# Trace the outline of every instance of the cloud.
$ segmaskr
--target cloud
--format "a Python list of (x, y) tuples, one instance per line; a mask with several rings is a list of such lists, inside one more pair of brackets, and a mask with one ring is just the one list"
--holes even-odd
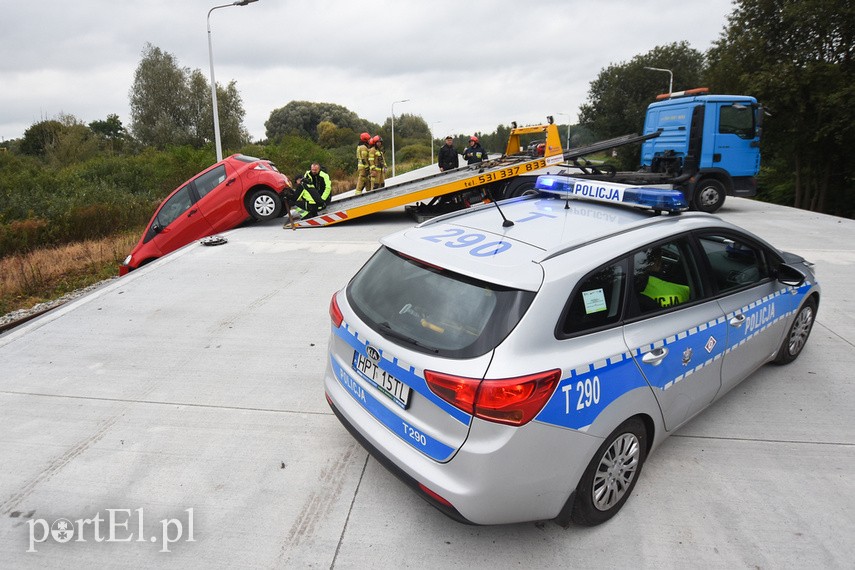
[[(338, 0), (261, 0), (251, 5), (213, 10), (210, 17), (216, 78), (221, 85), (235, 80), (247, 112), (245, 123), (253, 138), (264, 138), (264, 124), (271, 111), (295, 99), (338, 103), (381, 125), (391, 113), (391, 101), (412, 99), (396, 106), (396, 113), (417, 113), (443, 133), (491, 132), (498, 124), (541, 122), (546, 115), (570, 114), (574, 123), (589, 86), (601, 69), (672, 42), (688, 40), (695, 49), (705, 51), (718, 36), (731, 9), (730, 0), (710, 0), (700, 7), (693, 3), (611, 1), (543, 0), (530, 4), (508, 0), (472, 0), (456, 3), (377, 0), (367, 3)], [(103, 0), (34, 0), (6, 4), (0, 28), (4, 44), (0, 65), (0, 138), (19, 138), (32, 123), (67, 112), (88, 123), (116, 112), (126, 126), (130, 123), (128, 94), (146, 42), (176, 56), (180, 65), (209, 74), (207, 15), (219, 2), (144, 0), (128, 3)]]

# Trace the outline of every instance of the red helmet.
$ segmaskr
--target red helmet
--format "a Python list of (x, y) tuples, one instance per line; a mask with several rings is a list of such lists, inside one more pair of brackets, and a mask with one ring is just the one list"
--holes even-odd
[(478, 137), (473, 135), (474, 136), (470, 136), (469, 140), (470, 142), (474, 142), (478, 143), (479, 141)]
[(360, 136), (360, 140), (364, 142), (369, 142), (371, 138), (370, 134), (366, 132), (362, 132)]
[(371, 144), (375, 144), (378, 142), (382, 142), (382, 139), (378, 134), (371, 139)]

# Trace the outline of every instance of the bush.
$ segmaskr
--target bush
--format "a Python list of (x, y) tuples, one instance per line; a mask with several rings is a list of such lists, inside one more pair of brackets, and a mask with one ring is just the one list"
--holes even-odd
[(19, 252), (29, 251), (50, 241), (50, 224), (47, 220), (39, 218), (32, 218), (23, 220), (16, 220), (0, 225), (0, 257)]
[[(396, 150), (396, 162), (423, 161), (426, 165), (429, 161), (430, 155), (430, 149), (427, 145), (419, 144), (412, 144)], [(391, 155), (391, 150), (389, 150), (387, 161), (390, 165), (392, 160)]]

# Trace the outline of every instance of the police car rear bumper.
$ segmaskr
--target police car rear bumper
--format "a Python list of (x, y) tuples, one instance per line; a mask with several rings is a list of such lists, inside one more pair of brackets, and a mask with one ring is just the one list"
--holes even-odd
[[(534, 421), (519, 429), (474, 418), (466, 442), (449, 461), (440, 463), (412, 448), (391, 432), (366, 411), (332, 375), (328, 365), (325, 380), (326, 397), (335, 414), (350, 433), (385, 467), (443, 513), (460, 522), (479, 525), (502, 524), (555, 519), (565, 513), (568, 501), (591, 457), (602, 442), (602, 438)], [(437, 500), (433, 493), (445, 501)]]
[(350, 433), (369, 453), (376, 460), (391, 473), (417, 493), (424, 500), (447, 516), (458, 522), (471, 525), (475, 524), (467, 519), (458, 511), (454, 507), (446, 505), (424, 491), (417, 480), (412, 477), (399, 467), (387, 457), (356, 429), (337, 407), (327, 393), (326, 398), (332, 410), (342, 424)]

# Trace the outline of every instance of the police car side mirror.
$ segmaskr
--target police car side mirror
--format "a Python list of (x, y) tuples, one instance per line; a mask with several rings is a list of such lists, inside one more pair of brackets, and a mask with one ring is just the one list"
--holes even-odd
[(805, 274), (795, 267), (788, 264), (781, 264), (777, 269), (775, 277), (778, 282), (791, 287), (799, 287), (804, 283), (806, 278)]

